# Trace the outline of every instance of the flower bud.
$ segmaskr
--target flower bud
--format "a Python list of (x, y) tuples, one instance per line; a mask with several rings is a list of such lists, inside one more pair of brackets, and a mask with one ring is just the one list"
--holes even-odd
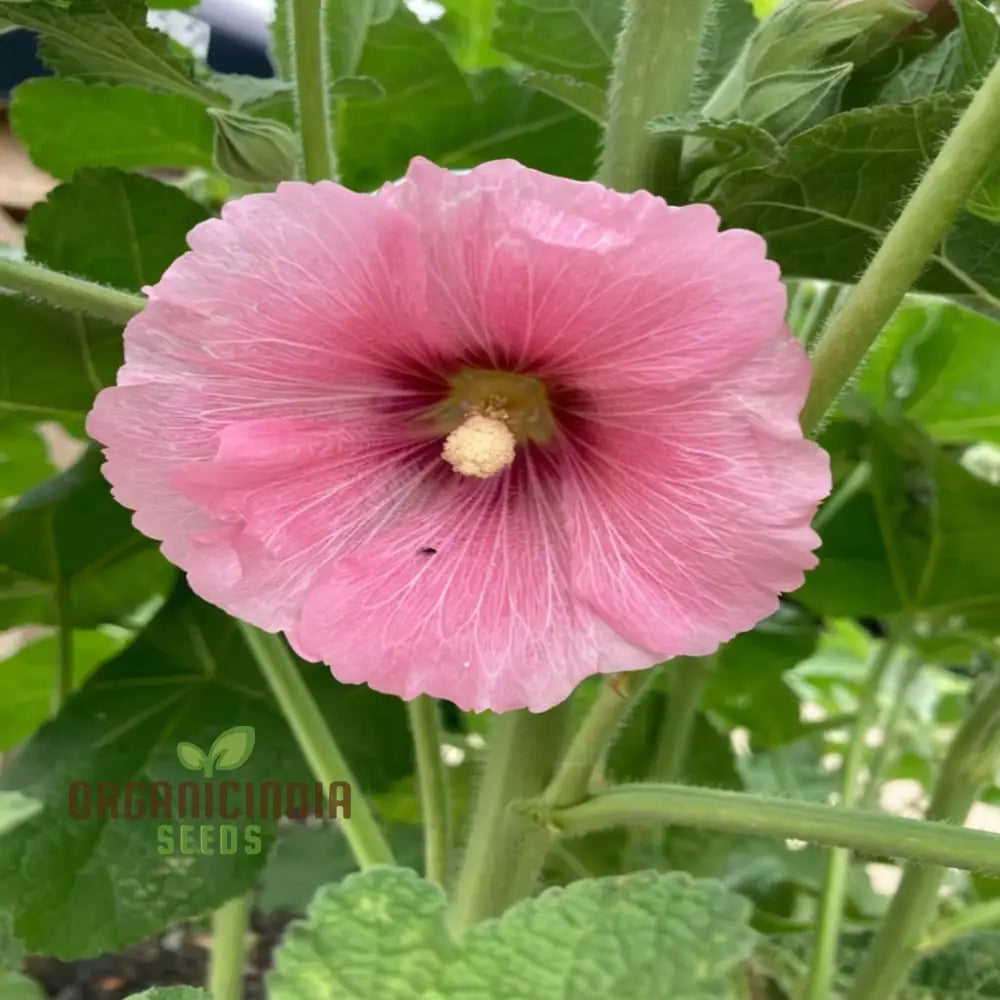
[(264, 184), (275, 183), (293, 177), (298, 150), (296, 138), (288, 128), (279, 122), (224, 109), (210, 108), (209, 112), (215, 127), (213, 158), (217, 169), (226, 176), (239, 181)]

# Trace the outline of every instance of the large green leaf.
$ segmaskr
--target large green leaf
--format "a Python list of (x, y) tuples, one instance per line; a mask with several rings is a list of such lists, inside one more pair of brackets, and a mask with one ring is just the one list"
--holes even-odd
[(0, 520), (0, 629), (23, 624), (62, 623), (86, 628), (127, 618), (144, 603), (165, 591), (175, 571), (160, 554), (156, 543), (134, 530), (129, 512), (112, 499), (109, 486), (99, 473), (100, 457), (90, 450), (77, 465), (23, 495)]
[[(731, 172), (710, 195), (726, 226), (752, 229), (767, 238), (769, 253), (788, 276), (813, 277), (851, 283), (864, 267), (966, 101), (965, 95), (943, 95), (905, 105), (859, 109), (836, 115), (791, 139), (772, 163)], [(989, 221), (964, 213), (948, 233), (932, 262), (917, 281), (920, 289), (947, 293), (980, 294), (993, 300), (1000, 298), (1000, 258), (993, 252), (1000, 230)]]
[(213, 125), (202, 102), (178, 93), (158, 93), (131, 86), (90, 86), (73, 79), (43, 78), (28, 81), (15, 89), (11, 115), (15, 130), (27, 147), (35, 164), (57, 177), (68, 178), (80, 167), (109, 166), (124, 168), (149, 167), (212, 167)]
[[(49, 267), (119, 287), (136, 289), (158, 280), (171, 261), (184, 252), (186, 232), (208, 215), (204, 209), (177, 189), (143, 176), (110, 169), (91, 169), (79, 171), (72, 181), (60, 186), (30, 212), (25, 244), (31, 258)], [(0, 294), (0, 409), (18, 417), (67, 421), (75, 425), (90, 408), (98, 390), (113, 383), (122, 361), (121, 330), (114, 324), (32, 303), (14, 296)]]
[[(205, 913), (251, 886), (275, 837), (276, 820), (227, 819), (237, 830), (236, 853), (160, 853), (161, 826), (170, 828), (175, 848), (180, 842), (180, 821), (157, 818), (73, 818), (67, 810), (70, 783), (117, 783), (119, 791), (129, 782), (177, 782), (193, 779), (177, 760), (177, 743), (185, 741), (204, 747), (233, 725), (254, 727), (257, 747), (239, 772), (239, 784), (266, 781), (311, 781), (311, 774), (233, 619), (201, 602), (182, 586), (137, 641), (93, 675), (53, 722), (41, 729), (2, 777), (2, 786), (44, 801), (45, 811), (0, 840), (0, 905), (13, 913), (17, 932), (29, 950), (68, 958), (115, 950), (173, 923)], [(364, 688), (339, 685), (322, 665), (302, 665), (306, 680), (365, 790), (383, 787), (410, 769), (410, 747), (402, 703)], [(257, 825), (262, 849), (253, 854), (249, 828)], [(217, 827), (221, 821), (190, 819), (189, 824)]]
[(385, 96), (345, 102), (340, 109), (340, 160), (346, 183), (366, 190), (402, 174), (413, 155), (424, 155), (450, 168), (464, 168), (489, 159), (513, 157), (529, 166), (580, 179), (592, 175), (597, 152), (598, 130), (594, 122), (561, 102), (519, 82), (506, 70), (492, 69), (469, 77), (462, 73), (449, 52), (445, 40), (403, 8), (390, 19), (371, 27), (356, 71), (362, 76), (378, 80)]
[[(48, 636), (30, 642), (13, 654), (0, 662), (0, 752), (12, 749), (32, 734), (50, 716), (54, 678), (53, 664), (57, 663), (59, 640), (54, 636)], [(122, 647), (123, 640), (96, 630), (76, 630), (73, 634), (74, 687), (78, 686), (104, 662)]]
[[(10, 407), (10, 402), (0, 394), (0, 507), (4, 501), (17, 496), (32, 486), (52, 475), (55, 471), (48, 454), (48, 449), (32, 418), (3, 413)], [(0, 300), (0, 319), (6, 310)], [(4, 352), (0, 351), (0, 366), (4, 365)]]
[(755, 937), (747, 924), (749, 905), (716, 882), (695, 881), (680, 873), (651, 873), (579, 882), (516, 905), (501, 918), (476, 925), (459, 941), (448, 932), (442, 891), (403, 869), (376, 868), (320, 891), (310, 908), (308, 923), (292, 926), (276, 958), (276, 972), (269, 978), (270, 1000), (367, 1000), (375, 995), (384, 1000), (600, 1000), (610, 997), (641, 997), (646, 1000), (722, 1000), (728, 995), (726, 976), (747, 955)]
[(875, 424), (862, 450), (871, 471), (869, 488), (859, 492), (838, 511), (823, 532), (822, 558), (818, 567), (807, 575), (804, 587), (795, 594), (802, 602), (828, 614), (850, 616), (883, 615), (904, 610), (922, 616), (929, 624), (972, 630), (1000, 628), (1000, 564), (994, 544), (1000, 513), (1000, 489), (971, 474), (955, 459), (908, 426), (891, 427)]
[(934, 437), (954, 442), (982, 440), (1000, 444), (1000, 380), (995, 375), (1000, 366), (1000, 324), (987, 317), (937, 299), (911, 299), (900, 309), (880, 337), (869, 363), (856, 385), (857, 391), (875, 402), (885, 413), (903, 413), (917, 421)]
[(121, 288), (134, 289), (156, 282), (170, 263), (186, 250), (185, 236), (193, 226), (207, 218), (206, 210), (179, 190), (143, 176), (112, 169), (81, 169), (72, 180), (51, 192), (46, 201), (32, 208), (27, 226), (26, 249), (30, 257), (47, 266)]
[(145, 25), (146, 6), (138, 0), (76, 0), (71, 4), (45, 0), (0, 0), (0, 17), (38, 32), (42, 37), (40, 53), (44, 61), (60, 74), (93, 82), (129, 84), (188, 95), (207, 104), (215, 101), (212, 93), (196, 82), (191, 58), (164, 34)]
[(497, 18), (493, 36), (493, 46), (527, 66), (559, 76), (568, 76), (604, 90), (613, 59), (615, 43), (620, 27), (622, 6), (617, 0), (501, 0), (497, 5)]
[(122, 360), (121, 331), (114, 324), (36, 304), (14, 296), (0, 294), (0, 403), (0, 409), (17, 418), (79, 420), (90, 409), (95, 395), (104, 386), (112, 384)]

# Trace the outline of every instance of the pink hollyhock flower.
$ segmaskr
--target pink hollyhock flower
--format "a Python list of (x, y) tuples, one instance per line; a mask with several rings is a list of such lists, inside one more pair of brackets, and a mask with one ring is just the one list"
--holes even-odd
[(126, 359), (116, 386), (101, 392), (87, 426), (107, 446), (105, 471), (117, 496), (204, 598), (267, 630), (284, 630), (300, 655), (328, 663), (337, 677), (410, 698), (424, 692), (476, 709), (550, 708), (588, 674), (644, 668), (677, 654), (704, 654), (777, 609), (779, 593), (799, 587), (818, 540), (808, 524), (830, 481), (825, 453), (802, 437), (797, 421), (809, 378), (806, 358), (783, 324), (785, 293), (760, 237), (737, 229), (719, 234), (717, 214), (707, 205), (673, 208), (645, 192), (622, 196), (599, 185), (554, 178), (503, 160), (458, 175), (415, 159), (405, 179), (366, 196), (333, 184), (283, 183), (275, 193), (243, 197), (191, 232), (189, 252), (170, 267), (125, 333)]

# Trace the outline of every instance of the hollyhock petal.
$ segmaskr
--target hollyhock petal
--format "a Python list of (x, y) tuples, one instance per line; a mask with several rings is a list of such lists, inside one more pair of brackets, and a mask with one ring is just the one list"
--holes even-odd
[(802, 438), (797, 417), (808, 383), (809, 368), (801, 347), (789, 337), (766, 344), (738, 376), (705, 392), (655, 399), (606, 399), (598, 438), (565, 483), (564, 498), (573, 557), (573, 588), (578, 597), (628, 639), (665, 655), (704, 655), (777, 609), (779, 592), (796, 590), (815, 561), (810, 551), (820, 543), (808, 521), (830, 486), (829, 462), (823, 450)]
[(591, 673), (645, 668), (659, 661), (658, 655), (627, 643), (595, 614), (571, 601), (567, 578), (568, 552), (555, 501), (537, 481), (529, 502), (510, 502), (509, 484), (501, 478), (490, 481), (485, 490), (455, 476), (438, 506), (413, 515), (337, 563), (329, 564), (309, 595), (299, 627), (290, 636), (294, 647), (307, 658), (325, 660), (343, 682), (366, 682), (374, 688), (410, 698), (422, 693), (450, 699), (466, 710), (529, 708), (540, 712), (561, 701), (578, 682)]
[[(105, 471), (115, 494), (203, 597), (263, 628), (285, 631), (300, 654), (329, 663), (337, 677), (408, 697), (427, 692), (472, 709), (549, 708), (589, 674), (647, 667), (673, 654), (706, 652), (769, 613), (814, 562), (810, 519), (830, 484), (826, 458), (802, 437), (797, 419), (809, 378), (804, 356), (783, 325), (784, 289), (759, 237), (742, 230), (722, 232), (710, 206), (671, 207), (643, 191), (629, 195), (541, 174), (504, 160), (457, 175), (417, 159), (404, 179), (371, 195), (357, 195), (334, 184), (292, 184), (234, 201), (188, 236), (191, 250), (171, 266), (125, 333), (125, 366), (94, 404), (87, 430), (107, 447)], [(484, 437), (461, 435), (475, 416)]]
[(501, 160), (457, 175), (417, 160), (405, 181), (383, 195), (417, 215), (432, 270), (427, 293), (432, 310), (458, 339), (472, 339), (496, 366), (543, 358), (546, 372), (571, 380), (582, 389), (594, 383), (626, 391), (660, 373), (650, 369), (656, 363), (674, 380), (714, 378), (732, 368), (769, 338), (782, 320), (786, 301), (776, 265), (766, 259), (764, 240), (748, 231), (718, 232), (719, 216), (706, 204), (674, 208), (644, 192), (624, 196), (592, 182), (565, 181)]

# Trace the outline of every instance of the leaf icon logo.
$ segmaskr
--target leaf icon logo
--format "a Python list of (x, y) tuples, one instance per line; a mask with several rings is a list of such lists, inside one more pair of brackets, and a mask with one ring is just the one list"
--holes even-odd
[(182, 766), (189, 770), (200, 771), (206, 779), (212, 778), (216, 770), (230, 771), (237, 769), (247, 762), (253, 751), (255, 743), (255, 729), (250, 726), (236, 726), (221, 733), (213, 742), (207, 753), (195, 744), (188, 742), (180, 742), (177, 746), (177, 757)]

